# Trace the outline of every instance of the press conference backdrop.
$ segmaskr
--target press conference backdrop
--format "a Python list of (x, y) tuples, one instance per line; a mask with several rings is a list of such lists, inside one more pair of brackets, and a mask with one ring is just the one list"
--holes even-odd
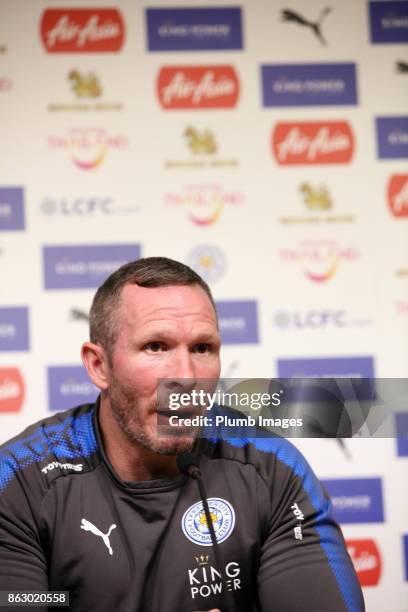
[[(408, 1), (344, 0), (251, 0), (222, 2), (110, 0), (0, 0), (0, 98), (1, 120), (0, 213), (0, 413), (2, 443), (39, 418), (94, 398), (97, 394), (80, 364), (79, 347), (87, 337), (87, 316), (94, 290), (118, 265), (141, 256), (166, 255), (190, 264), (211, 284), (217, 301), (223, 342), (223, 375), (228, 377), (327, 376), (407, 377), (408, 371)], [(408, 611), (407, 434), (407, 399), (402, 397), (396, 424), (400, 440), (297, 441), (328, 489), (364, 590), (368, 612), (404, 612)]]

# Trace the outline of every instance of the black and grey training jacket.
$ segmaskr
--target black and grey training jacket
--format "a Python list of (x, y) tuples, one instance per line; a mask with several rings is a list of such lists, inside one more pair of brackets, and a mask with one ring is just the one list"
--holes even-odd
[(70, 607), (54, 609), (82, 612), (191, 612), (223, 607), (222, 588), (228, 588), (239, 612), (360, 612), (364, 610), (362, 593), (339, 527), (332, 517), (331, 502), (305, 459), (291, 443), (281, 438), (216, 437), (199, 441), (197, 458), (206, 486), (209, 506), (220, 551), (225, 579), (224, 584), (216, 565), (209, 532), (196, 482), (182, 475), (172, 478), (133, 483), (122, 481), (114, 471), (104, 451), (98, 426), (98, 401), (56, 414), (33, 425), (0, 448), (0, 591), (70, 591)]

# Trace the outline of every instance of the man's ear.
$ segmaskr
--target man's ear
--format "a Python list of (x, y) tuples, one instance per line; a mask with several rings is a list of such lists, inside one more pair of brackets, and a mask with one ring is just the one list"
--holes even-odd
[(109, 369), (107, 356), (105, 351), (101, 345), (90, 342), (86, 342), (82, 345), (81, 354), (82, 361), (93, 383), (101, 390), (106, 390), (109, 385)]

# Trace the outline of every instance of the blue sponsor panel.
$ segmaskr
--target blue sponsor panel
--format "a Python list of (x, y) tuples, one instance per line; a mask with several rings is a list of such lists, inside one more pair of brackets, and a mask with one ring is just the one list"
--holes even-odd
[(408, 535), (403, 535), (403, 544), (404, 556), (405, 574), (404, 572), (405, 577), (405, 581), (408, 581)]
[(151, 8), (146, 10), (148, 46), (149, 51), (179, 51), (220, 50), (239, 50), (243, 48), (241, 17), (241, 9), (237, 7), (217, 7), (205, 8)]
[(114, 245), (109, 244), (105, 245), (83, 245), (61, 246), (43, 246), (44, 276), (45, 289), (94, 289), (100, 286), (107, 277), (125, 263), (139, 259), (141, 250), (139, 244), (124, 244)]
[(274, 64), (261, 66), (263, 101), (263, 106), (268, 107), (307, 106), (356, 105), (358, 102), (356, 76), (356, 65), (352, 63), (327, 63), (323, 64)]
[(0, 231), (25, 230), (24, 198), (24, 190), (20, 187), (5, 187), (0, 189)]
[(219, 324), (221, 339), (224, 344), (245, 344), (258, 343), (259, 339), (258, 327), (257, 304), (255, 300), (248, 300), (246, 301), (217, 301), (216, 306), (219, 320)]
[(377, 145), (378, 157), (381, 159), (399, 159), (408, 158), (408, 116), (392, 116), (388, 117), (376, 117)]
[(0, 310), (0, 351), (26, 351), (30, 349), (29, 342), (28, 307), (2, 307)]
[[(373, 401), (376, 397), (374, 374), (374, 364), (373, 357), (340, 357), (281, 359), (277, 360), (278, 377), (284, 379), (299, 379), (304, 378), (327, 379), (337, 379), (336, 385), (327, 383), (329, 388), (337, 388), (337, 393), (343, 400), (356, 399), (363, 401)], [(350, 379), (344, 389), (340, 382), (342, 378)], [(316, 384), (317, 393), (319, 389), (319, 383), (317, 379)], [(303, 388), (299, 384), (299, 389)]]
[(408, 43), (408, 0), (386, 0), (384, 1), (375, 1), (369, 2), (369, 11), (371, 38), (372, 43)]
[(375, 523), (384, 522), (383, 495), (381, 478), (357, 478), (353, 479), (326, 479), (321, 482), (326, 488), (332, 500), (335, 519), (340, 523)]
[(85, 368), (81, 365), (75, 365), (73, 366), (52, 366), (48, 367), (48, 390), (49, 410), (56, 411), (62, 411), (81, 404), (91, 403), (95, 401), (99, 393), (98, 389), (91, 381)]
[(398, 456), (408, 456), (408, 413), (396, 413), (396, 424), (397, 446), (397, 452)]
[(363, 357), (335, 357), (313, 358), (278, 359), (277, 363), (278, 369), (278, 375), (280, 378), (313, 377), (317, 378), (324, 377), (374, 378), (374, 366), (373, 357)]

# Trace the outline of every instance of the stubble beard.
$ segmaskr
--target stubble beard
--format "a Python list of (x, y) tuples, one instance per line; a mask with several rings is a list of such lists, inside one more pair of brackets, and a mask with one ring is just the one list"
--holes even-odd
[(189, 452), (192, 450), (196, 436), (191, 433), (187, 436), (177, 438), (174, 434), (170, 433), (167, 437), (162, 433), (159, 433), (159, 429), (157, 425), (152, 428), (146, 426), (140, 406), (140, 398), (136, 392), (132, 389), (125, 387), (112, 377), (109, 389), (109, 399), (112, 412), (121, 430), (130, 442), (141, 446), (157, 454), (173, 456), (183, 452)]

